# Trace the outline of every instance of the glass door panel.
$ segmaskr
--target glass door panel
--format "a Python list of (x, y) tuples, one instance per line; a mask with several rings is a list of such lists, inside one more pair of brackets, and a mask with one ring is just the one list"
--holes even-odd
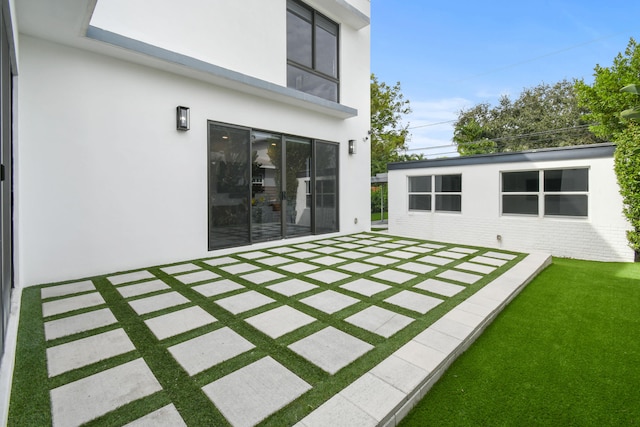
[(338, 163), (339, 153), (337, 144), (316, 141), (315, 146), (315, 199), (314, 232), (317, 234), (339, 231), (338, 214)]
[(250, 130), (211, 123), (209, 123), (209, 181), (208, 186), (209, 202), (209, 250), (225, 247), (236, 246), (250, 243), (249, 223), (250, 205), (250, 170), (251, 165), (250, 154)]
[(311, 234), (311, 188), (311, 141), (306, 139), (287, 137), (286, 141), (284, 179), (285, 185), (284, 191), (286, 203), (284, 212), (285, 220), (285, 229), (287, 237)]
[(282, 136), (265, 132), (253, 131), (251, 149), (252, 155), (252, 174), (251, 225), (252, 241), (262, 241), (282, 238), (282, 202), (281, 198), (282, 168)]

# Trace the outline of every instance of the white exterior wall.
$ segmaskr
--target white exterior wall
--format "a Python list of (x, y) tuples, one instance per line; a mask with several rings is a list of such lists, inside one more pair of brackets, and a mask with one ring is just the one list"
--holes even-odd
[[(549, 251), (554, 256), (603, 261), (633, 261), (634, 253), (627, 245), (626, 232), (630, 227), (622, 212), (622, 202), (613, 168), (613, 158), (597, 158), (593, 159), (470, 165), (397, 170), (389, 170), (389, 230), (391, 234), (407, 235), (440, 241), (499, 248), (517, 251)], [(500, 172), (508, 171), (550, 169), (589, 167), (588, 219), (514, 215), (501, 215), (500, 186)], [(451, 174), (462, 174), (462, 208), (460, 213), (428, 212), (408, 212), (408, 176)]]
[[(361, 142), (369, 130), (369, 27), (357, 30), (345, 25), (341, 26), (341, 103), (358, 110), (358, 116), (344, 119), (238, 91), (100, 54), (20, 34), (19, 120), (15, 167), (16, 207), (16, 286), (27, 286), (215, 255), (207, 250), (207, 124), (209, 120), (340, 143), (340, 230), (342, 234), (370, 229), (369, 200), (370, 156), (368, 146)], [(262, 13), (261, 26), (244, 26), (242, 32), (248, 41), (260, 43), (245, 56), (238, 53), (249, 45), (229, 38), (201, 44), (219, 53), (223, 67), (240, 56), (245, 63), (238, 65), (236, 71), (259, 70), (251, 75), (279, 83), (286, 82), (286, 1), (266, 2), (253, 0), (248, 2)], [(175, 131), (175, 107), (182, 104), (191, 108), (191, 129), (187, 132)], [(210, 2), (225, 11), (247, 12), (232, 2)], [(348, 155), (347, 140), (359, 140), (358, 155)], [(280, 25), (274, 37), (264, 37), (264, 26)], [(241, 17), (232, 14), (224, 22), (239, 22)], [(268, 2), (270, 11), (263, 10)]]

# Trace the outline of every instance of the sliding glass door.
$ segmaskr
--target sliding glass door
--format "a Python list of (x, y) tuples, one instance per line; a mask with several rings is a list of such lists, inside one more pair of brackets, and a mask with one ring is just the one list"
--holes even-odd
[(338, 230), (337, 217), (337, 167), (338, 145), (285, 135), (209, 122), (209, 250), (257, 242)]

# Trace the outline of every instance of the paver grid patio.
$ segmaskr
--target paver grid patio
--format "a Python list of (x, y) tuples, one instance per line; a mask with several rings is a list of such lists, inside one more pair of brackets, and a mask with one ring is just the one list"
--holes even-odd
[[(50, 397), (51, 418), (54, 426), (74, 426), (90, 421), (112, 425), (126, 421), (127, 425), (189, 425), (194, 415), (183, 398), (209, 402), (209, 407), (199, 406), (200, 416), (216, 425), (226, 422), (237, 427), (260, 423), (313, 425), (330, 421), (332, 412), (339, 414), (345, 398), (365, 409), (362, 419), (378, 425), (388, 414), (390, 397), (409, 392), (416, 377), (410, 374), (414, 369), (423, 373), (442, 361), (442, 348), (454, 347), (462, 340), (447, 328), (445, 333), (426, 326), (449, 322), (445, 314), (516, 264), (524, 256), (510, 252), (436, 243), (371, 233), (353, 235), (251, 251), (69, 283), (45, 286), (40, 289), (48, 381), (43, 387)], [(487, 307), (470, 307), (468, 316), (459, 320), (461, 325), (474, 325)], [(381, 379), (397, 375), (397, 364), (408, 378), (390, 378), (393, 387)], [(171, 389), (191, 378), (190, 391)], [(169, 377), (183, 378), (171, 384)], [(421, 338), (427, 346), (415, 343)]]

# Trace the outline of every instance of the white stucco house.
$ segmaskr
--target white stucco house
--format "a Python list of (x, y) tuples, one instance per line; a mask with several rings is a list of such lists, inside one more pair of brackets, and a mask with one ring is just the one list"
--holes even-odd
[(613, 166), (614, 145), (609, 144), (590, 145), (487, 155), (393, 163), (388, 165), (389, 205), (389, 232), (398, 235), (408, 235), (434, 240), (526, 251), (545, 251), (555, 256), (604, 261), (634, 261), (634, 251), (627, 245), (626, 232), (631, 227), (622, 212), (623, 206)]
[(202, 257), (243, 246), (279, 239), (304, 239), (316, 234), (357, 232), (370, 229), (369, 192), (370, 153), (368, 148), (370, 59), (369, 0), (253, 0), (231, 1), (191, 0), (1, 0), (2, 73), (2, 253), (1, 334), (5, 335), (11, 289)]

